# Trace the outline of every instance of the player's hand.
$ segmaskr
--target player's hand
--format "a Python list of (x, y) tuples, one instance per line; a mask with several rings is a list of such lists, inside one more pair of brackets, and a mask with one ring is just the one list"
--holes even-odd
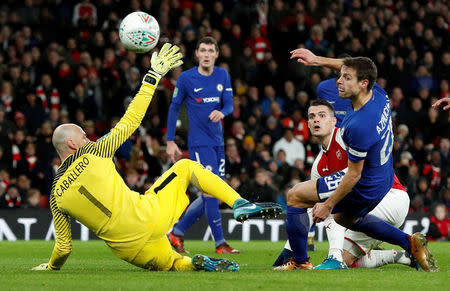
[(449, 110), (450, 108), (450, 98), (446, 97), (446, 98), (439, 99), (439, 100), (435, 102), (432, 106), (432, 108), (437, 109), (441, 107), (442, 105), (443, 107), (444, 105), (443, 110)]
[(32, 268), (31, 270), (36, 271), (52, 270), (49, 268), (48, 267), (48, 263), (44, 263), (42, 264), (41, 264), (37, 266)]
[(151, 61), (151, 66), (152, 70), (162, 76), (163, 76), (171, 69), (179, 66), (183, 64), (182, 58), (182, 54), (179, 51), (179, 47), (175, 45), (171, 45), (170, 43), (165, 43), (159, 52), (159, 53), (155, 52), (152, 54)]
[(316, 222), (321, 222), (325, 220), (331, 213), (332, 209), (332, 207), (328, 206), (329, 205), (324, 202), (322, 203), (316, 203), (313, 208), (313, 221)]
[(209, 118), (211, 121), (215, 123), (223, 119), (224, 118), (224, 114), (221, 112), (217, 110), (215, 110), (210, 113)]
[(167, 145), (166, 152), (169, 156), (172, 162), (174, 163), (178, 160), (179, 160), (182, 155), (182, 152), (174, 141), (167, 141)]
[(294, 50), (289, 53), (291, 53), (291, 57), (289, 58), (293, 59), (297, 58), (297, 62), (304, 64), (306, 66), (317, 66), (318, 64), (317, 60), (317, 56), (309, 50), (304, 48), (300, 48)]

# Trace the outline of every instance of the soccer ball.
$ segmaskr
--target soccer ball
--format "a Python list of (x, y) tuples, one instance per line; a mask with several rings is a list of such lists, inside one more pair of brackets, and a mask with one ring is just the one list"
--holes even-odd
[(120, 39), (122, 43), (126, 49), (138, 53), (145, 53), (149, 51), (154, 48), (157, 44), (159, 39), (160, 34), (160, 30), (159, 25), (156, 19), (152, 16), (144, 12), (139, 11), (128, 14), (122, 21), (119, 28), (119, 33)]

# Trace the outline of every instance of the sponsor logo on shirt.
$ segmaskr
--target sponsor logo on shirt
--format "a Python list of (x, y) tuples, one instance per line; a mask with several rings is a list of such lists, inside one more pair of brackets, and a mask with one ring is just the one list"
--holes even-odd
[(204, 98), (195, 98), (197, 104), (200, 103), (220, 103), (220, 97), (208, 97)]

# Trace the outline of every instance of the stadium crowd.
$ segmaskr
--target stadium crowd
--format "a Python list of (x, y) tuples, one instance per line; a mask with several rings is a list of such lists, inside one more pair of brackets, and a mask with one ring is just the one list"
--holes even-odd
[[(47, 208), (53, 175), (61, 163), (51, 143), (52, 132), (60, 123), (71, 122), (81, 125), (91, 140), (101, 137), (116, 123), (139, 88), (143, 74), (150, 68), (150, 54), (137, 55), (124, 49), (119, 39), (118, 28), (121, 19), (131, 12), (141, 10), (157, 17), (161, 32), (160, 43), (170, 41), (180, 46), (185, 57), (183, 67), (176, 69), (162, 81), (141, 128), (116, 153), (116, 164), (130, 188), (143, 193), (171, 163), (165, 151), (165, 136), (168, 108), (177, 78), (182, 71), (195, 65), (195, 50), (197, 39), (210, 34), (219, 42), (220, 54), (217, 65), (226, 68), (231, 75), (234, 95), (234, 112), (224, 119), (227, 182), (249, 200), (283, 202), (285, 192), (296, 183), (308, 179), (311, 165), (320, 148), (309, 135), (306, 112), (310, 100), (316, 99), (316, 87), (323, 80), (334, 77), (336, 73), (326, 68), (306, 67), (289, 59), (289, 51), (299, 47), (306, 47), (316, 54), (333, 57), (343, 53), (353, 56), (367, 56), (374, 60), (378, 68), (378, 84), (388, 92), (393, 113), (395, 138), (393, 153), (396, 173), (410, 195), (412, 212), (430, 213), (435, 205), (444, 204), (446, 210), (450, 210), (450, 141), (449, 112), (430, 108), (431, 104), (439, 98), (450, 98), (450, 14), (448, 1), (339, 0), (255, 1), (133, 0), (129, 1), (109, 0), (29, 0), (21, 1), (5, 0), (0, 6), (0, 208)], [(186, 113), (181, 112), (179, 119), (176, 141), (181, 148), (185, 148), (188, 128)]]

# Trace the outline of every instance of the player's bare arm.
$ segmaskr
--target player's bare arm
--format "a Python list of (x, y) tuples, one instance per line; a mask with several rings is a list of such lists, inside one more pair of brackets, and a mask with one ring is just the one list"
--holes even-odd
[(353, 162), (349, 160), (348, 163), (348, 170), (338, 187), (335, 191), (325, 202), (321, 203), (317, 203), (313, 208), (313, 219), (315, 222), (319, 222), (323, 221), (330, 215), (332, 210), (336, 204), (344, 198), (352, 189), (360, 179), (364, 163), (364, 160)]
[(306, 66), (323, 66), (328, 67), (335, 70), (340, 70), (343, 64), (343, 59), (330, 58), (318, 56), (313, 53), (309, 50), (304, 48), (300, 48), (294, 50), (290, 52), (291, 54), (291, 59), (297, 59), (297, 62), (301, 63)]

